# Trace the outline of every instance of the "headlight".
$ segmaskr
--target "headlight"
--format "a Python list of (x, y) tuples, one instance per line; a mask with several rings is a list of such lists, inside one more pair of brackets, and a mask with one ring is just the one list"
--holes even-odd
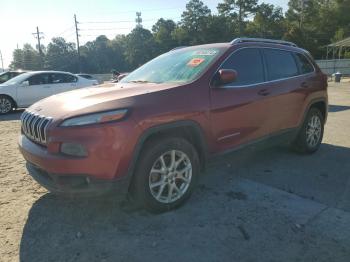
[(104, 123), (119, 120), (123, 118), (126, 115), (127, 111), (126, 109), (119, 109), (121, 110), (116, 110), (104, 112), (90, 114), (71, 118), (66, 120), (62, 122), (60, 126), (65, 127), (78, 126), (94, 124), (99, 123)]

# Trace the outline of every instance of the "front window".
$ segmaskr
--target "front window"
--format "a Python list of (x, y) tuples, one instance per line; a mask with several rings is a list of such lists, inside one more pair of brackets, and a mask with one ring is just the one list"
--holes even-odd
[(169, 52), (157, 57), (131, 73), (120, 81), (123, 83), (135, 82), (144, 83), (150, 82), (155, 83), (178, 83), (183, 84), (191, 82), (201, 75), (225, 50), (224, 48), (201, 48), (185, 48), (172, 51)]
[(18, 84), (22, 83), (22, 82), (27, 80), (32, 74), (30, 73), (24, 73), (22, 74), (21, 74), (11, 79), (6, 82), (7, 85)]

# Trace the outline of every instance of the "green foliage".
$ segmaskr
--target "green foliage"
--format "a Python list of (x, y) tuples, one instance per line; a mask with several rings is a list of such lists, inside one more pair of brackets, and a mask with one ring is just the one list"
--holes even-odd
[(69, 71), (76, 72), (78, 67), (77, 59), (73, 59), (77, 57), (75, 49), (75, 43), (67, 43), (64, 38), (60, 37), (52, 39), (51, 43), (47, 46), (47, 50), (45, 58), (45, 68), (51, 70)]
[(253, 36), (257, 37), (268, 38), (281, 39), (284, 33), (285, 29), (284, 22), (284, 18), (282, 10), (280, 7), (275, 7), (272, 5), (263, 3), (257, 7), (256, 11), (255, 16), (252, 22), (248, 23), (246, 30), (248, 36)]
[(156, 52), (155, 47), (155, 42), (152, 33), (148, 30), (141, 27), (136, 27), (126, 38), (126, 44), (124, 54), (126, 62), (128, 62), (132, 69), (140, 66), (154, 57)]
[(237, 32), (240, 36), (244, 31), (245, 24), (245, 20), (248, 16), (249, 15), (253, 13), (257, 10), (257, 0), (224, 0), (224, 2), (219, 4), (217, 8), (220, 14), (224, 16), (228, 16), (232, 18), (233, 23), (238, 25)]
[[(177, 46), (190, 45), (218, 42), (227, 42), (239, 36), (259, 37), (289, 40), (310, 51), (315, 58), (325, 57), (325, 46), (330, 43), (350, 36), (350, 0), (289, 0), (288, 9), (284, 15), (282, 9), (273, 5), (264, 3), (258, 4), (258, 0), (223, 0), (218, 6), (218, 15), (212, 14), (210, 9), (200, 0), (189, 0), (178, 24), (172, 20), (160, 18), (153, 26), (151, 31), (138, 26), (126, 35), (118, 35), (112, 40), (102, 35), (80, 47), (82, 71), (88, 73), (109, 73), (113, 68), (122, 72), (132, 70), (158, 55), (168, 51)], [(62, 37), (54, 38), (46, 48), (42, 46), (42, 55), (27, 43), (22, 49), (14, 49), (11, 68), (33, 70), (46, 69), (78, 72), (78, 57), (75, 43), (66, 42)], [(349, 57), (349, 51), (343, 57)]]
[(25, 44), (23, 48), (24, 49), (15, 49), (13, 53), (13, 60), (9, 67), (12, 69), (35, 70), (39, 70), (41, 67), (41, 60), (38, 51), (34, 50), (32, 46), (28, 44)]

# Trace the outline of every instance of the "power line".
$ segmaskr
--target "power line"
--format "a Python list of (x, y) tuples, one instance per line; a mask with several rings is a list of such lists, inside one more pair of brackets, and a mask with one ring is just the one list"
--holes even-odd
[(127, 27), (121, 28), (123, 27), (120, 27), (116, 28), (99, 28), (91, 29), (93, 28), (85, 29), (80, 29), (80, 31), (98, 31), (113, 30), (121, 30), (126, 29), (130, 29), (133, 27)]
[[(179, 9), (183, 10), (184, 9), (183, 6), (175, 7), (162, 8), (148, 9), (144, 9), (141, 11), (145, 13), (150, 12), (158, 11), (169, 10), (181, 10)], [(113, 12), (113, 14), (118, 14), (133, 13), (137, 12), (137, 10), (127, 10), (129, 11)], [(105, 15), (105, 12), (104, 13)]]
[(74, 26), (70, 26), (70, 27), (65, 29), (65, 30), (58, 34), (56, 35), (63, 35), (69, 32), (70, 31), (74, 30)]

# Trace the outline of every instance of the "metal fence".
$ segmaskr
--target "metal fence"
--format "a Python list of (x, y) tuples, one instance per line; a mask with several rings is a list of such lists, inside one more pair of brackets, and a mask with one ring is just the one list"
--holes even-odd
[(332, 60), (316, 60), (316, 62), (323, 72), (328, 75), (332, 75), (334, 73), (339, 72), (343, 74), (344, 75), (350, 76), (350, 59), (336, 59)]

